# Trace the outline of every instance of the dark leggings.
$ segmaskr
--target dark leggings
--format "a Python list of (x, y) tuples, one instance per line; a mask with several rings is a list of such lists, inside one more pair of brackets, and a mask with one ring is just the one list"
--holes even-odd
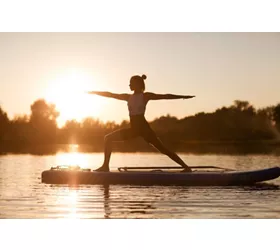
[(138, 118), (134, 119), (131, 119), (131, 127), (129, 128), (121, 129), (113, 132), (105, 136), (105, 156), (103, 166), (109, 166), (109, 163), (112, 150), (112, 142), (117, 141), (124, 141), (138, 137), (142, 137), (145, 141), (153, 146), (160, 152), (170, 157), (174, 161), (183, 167), (187, 167), (183, 160), (175, 153), (166, 148), (163, 144), (157, 137), (153, 130), (150, 127), (146, 120), (142, 117)]

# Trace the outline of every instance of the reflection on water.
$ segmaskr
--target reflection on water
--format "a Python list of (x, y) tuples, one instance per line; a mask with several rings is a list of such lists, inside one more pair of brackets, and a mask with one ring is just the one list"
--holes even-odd
[(110, 198), (109, 187), (110, 189), (109, 185), (105, 185), (103, 186), (104, 190), (104, 218), (110, 218), (111, 213), (110, 206)]
[[(0, 218), (280, 218), (280, 193), (278, 185), (280, 185), (280, 178), (266, 183), (248, 187), (182, 187), (111, 185), (112, 186), (94, 185), (69, 186), (65, 185), (50, 185), (41, 183), (41, 172), (55, 165), (76, 164), (86, 168), (96, 168), (103, 162), (103, 153), (82, 153), (74, 152), (78, 149), (74, 146), (71, 153), (61, 153), (49, 156), (19, 155), (8, 155), (0, 157)], [(181, 154), (182, 158), (191, 165), (212, 165), (237, 169), (257, 169), (279, 165), (280, 157), (271, 155), (232, 156), (226, 155), (195, 155)], [(163, 155), (136, 153), (130, 154), (114, 153), (112, 156), (111, 169), (126, 166), (173, 166), (173, 162)]]

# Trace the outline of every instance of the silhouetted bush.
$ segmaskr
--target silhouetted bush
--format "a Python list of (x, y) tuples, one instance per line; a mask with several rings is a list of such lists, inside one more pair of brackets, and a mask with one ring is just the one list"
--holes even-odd
[[(168, 144), (171, 149), (182, 149), (186, 145), (197, 147), (197, 150), (203, 150), (204, 145), (219, 142), (228, 144), (240, 143), (247, 144), (253, 142), (260, 142), (279, 139), (280, 123), (280, 104), (256, 110), (249, 102), (245, 101), (235, 100), (232, 106), (219, 108), (215, 112), (209, 113), (202, 112), (197, 114), (180, 119), (169, 115), (159, 117), (150, 122), (150, 124), (162, 141)], [(119, 124), (112, 122), (105, 123), (99, 120), (89, 117), (79, 122), (72, 120), (67, 121), (62, 128), (58, 128), (56, 120), (59, 114), (54, 104), (48, 104), (44, 99), (38, 99), (31, 106), (31, 115), (16, 116), (10, 121), (6, 113), (0, 106), (0, 151), (6, 150), (11, 148), (24, 149), (43, 145), (66, 144), (76, 144), (91, 145), (91, 149), (98, 151), (103, 150), (103, 136), (117, 129), (124, 128), (129, 126), (129, 121), (124, 121)], [(147, 150), (147, 144), (140, 139), (135, 139), (130, 142), (118, 143), (116, 147), (124, 151)]]

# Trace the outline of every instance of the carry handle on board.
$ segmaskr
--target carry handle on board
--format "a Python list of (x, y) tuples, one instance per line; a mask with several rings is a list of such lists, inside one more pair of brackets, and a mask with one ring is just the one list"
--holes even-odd
[[(149, 170), (154, 170), (171, 169), (178, 169), (182, 170), (185, 168), (181, 167), (172, 166), (160, 167), (155, 167), (151, 166), (149, 167), (122, 167), (118, 168), (118, 171), (123, 172), (123, 171), (134, 170), (144, 170), (142, 169)], [(215, 166), (188, 166), (192, 169), (216, 169), (230, 171), (234, 171), (233, 169), (217, 167)]]
[(51, 170), (64, 170), (69, 171), (67, 170), (76, 171), (83, 171), (83, 172), (87, 171), (91, 171), (91, 169), (87, 168), (88, 169), (84, 168), (79, 167), (81, 166), (75, 165), (58, 165), (54, 167), (51, 167)]

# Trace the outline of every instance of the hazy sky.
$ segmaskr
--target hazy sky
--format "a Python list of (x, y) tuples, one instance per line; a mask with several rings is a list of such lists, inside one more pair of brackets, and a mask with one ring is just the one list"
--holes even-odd
[(130, 77), (135, 74), (147, 74), (146, 90), (151, 92), (196, 95), (196, 98), (188, 100), (171, 100), (151, 101), (148, 105), (146, 113), (147, 120), (151, 120), (162, 115), (170, 114), (180, 118), (200, 112), (211, 112), (218, 108), (231, 105), (234, 100), (247, 100), (257, 108), (276, 104), (280, 102), (280, 33), (275, 33), (0, 33), (0, 105), (8, 114), (11, 119), (17, 114), (30, 114), (30, 104), (41, 97), (57, 104), (57, 108), (61, 113), (61, 122), (66, 119), (87, 116), (99, 117), (102, 121), (115, 120), (119, 122), (124, 119), (128, 119), (127, 107), (125, 102), (80, 94), (85, 90), (101, 90), (121, 93), (130, 92), (128, 87)]

